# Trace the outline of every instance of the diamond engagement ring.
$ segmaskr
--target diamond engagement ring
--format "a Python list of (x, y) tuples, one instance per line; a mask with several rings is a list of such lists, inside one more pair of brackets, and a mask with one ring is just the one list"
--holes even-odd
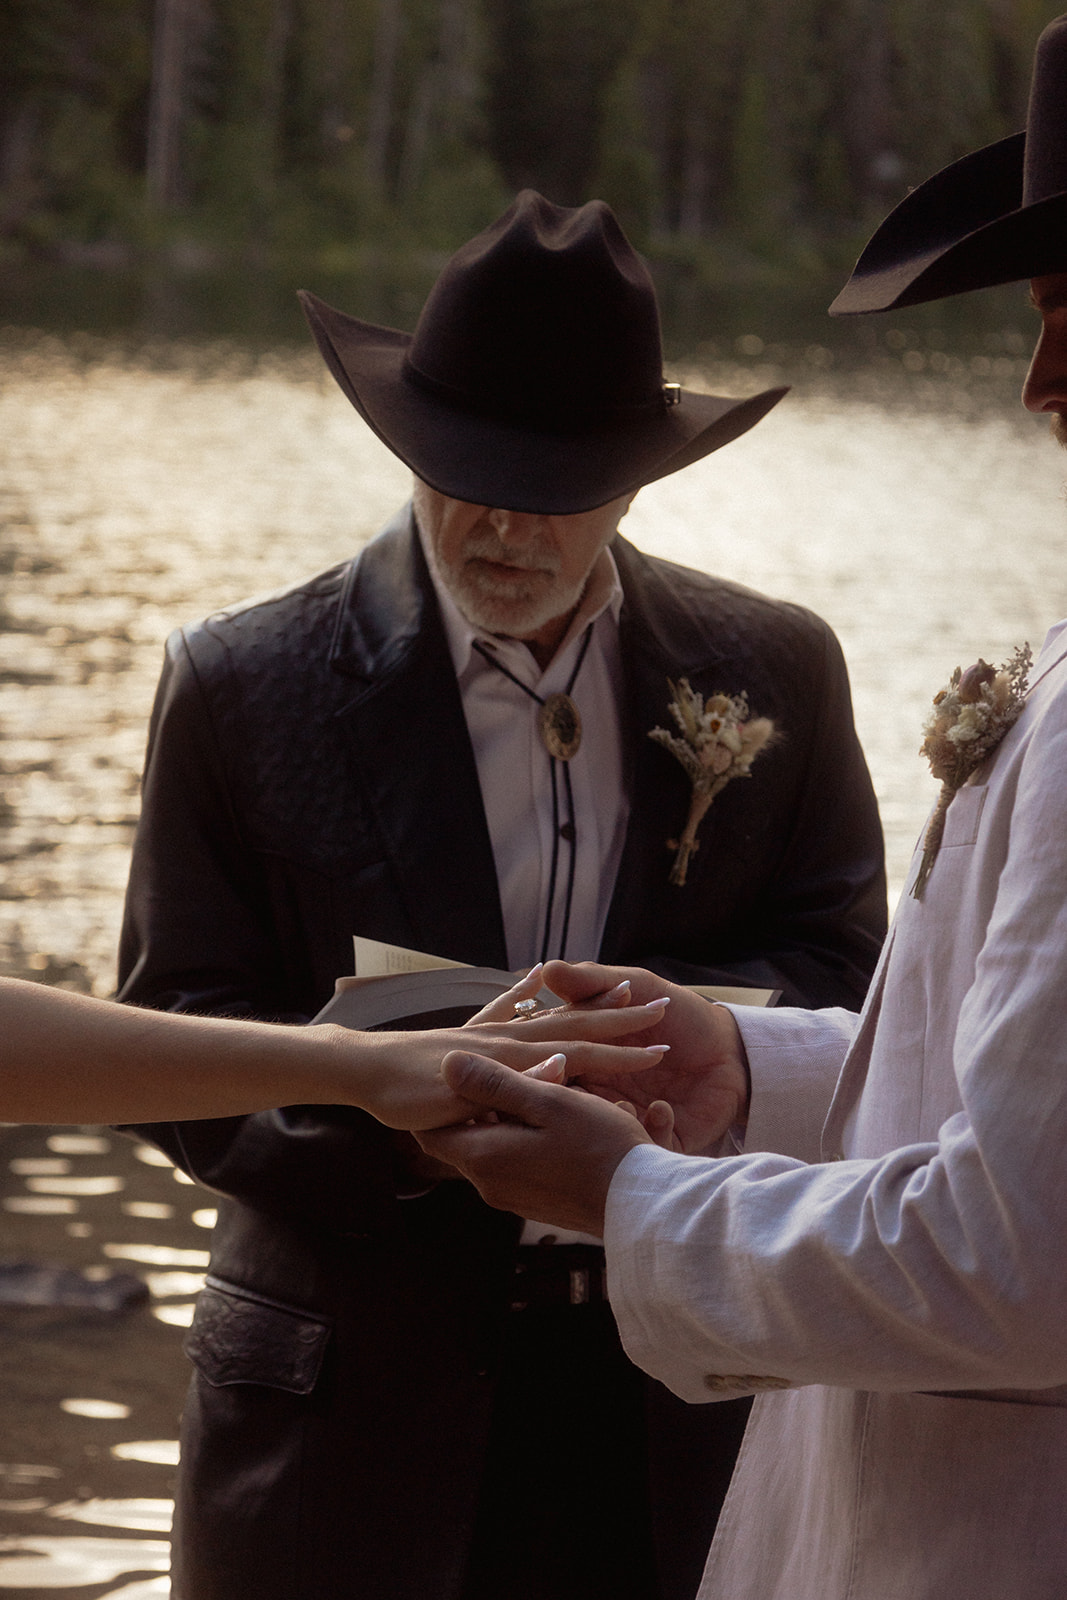
[(528, 1020), (539, 1011), (539, 1002), (534, 998), (527, 998), (514, 1003), (514, 1013), (517, 1020)]

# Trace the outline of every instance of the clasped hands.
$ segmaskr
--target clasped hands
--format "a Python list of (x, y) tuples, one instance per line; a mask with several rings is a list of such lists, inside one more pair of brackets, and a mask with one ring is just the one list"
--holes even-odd
[[(441, 1071), (452, 1092), (476, 1109), (471, 1120), (415, 1135), (426, 1153), (457, 1168), (492, 1205), (559, 1226), (601, 1234), (608, 1188), (618, 1164), (637, 1144), (654, 1143), (689, 1154), (707, 1153), (747, 1114), (748, 1076), (743, 1044), (731, 1012), (646, 971), (552, 961), (482, 1011), (469, 1027), (490, 1029), (513, 1014), (515, 1002), (546, 986), (567, 1004), (536, 1019), (539, 1027), (550, 1024), (554, 1043), (598, 1031), (593, 1014), (634, 1007), (635, 1032), (613, 1036), (612, 1045), (627, 1050), (625, 1058), (603, 1049), (586, 1058), (581, 1046), (520, 1073), (478, 1054), (455, 1050), (446, 1057)], [(645, 1066), (633, 1052), (648, 1040), (670, 1048)], [(586, 1094), (565, 1087), (576, 1080)], [(652, 1005), (665, 997), (667, 1007)]]

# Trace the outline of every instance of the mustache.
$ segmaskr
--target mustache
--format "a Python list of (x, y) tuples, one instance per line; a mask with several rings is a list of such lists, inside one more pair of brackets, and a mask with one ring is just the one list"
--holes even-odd
[(1062, 447), (1067, 448), (1067, 413), (1057, 412), (1052, 415), (1051, 426), (1051, 432), (1053, 437)]
[(550, 573), (554, 577), (560, 572), (561, 559), (557, 550), (548, 543), (526, 543), (520, 551), (503, 543), (491, 529), (473, 529), (463, 545), (464, 559), (480, 559), (525, 571)]

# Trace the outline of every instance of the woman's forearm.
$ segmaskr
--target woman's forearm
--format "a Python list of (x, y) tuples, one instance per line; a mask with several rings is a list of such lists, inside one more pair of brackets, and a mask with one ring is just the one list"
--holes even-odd
[(0, 978), (0, 1121), (48, 1123), (152, 1122), (229, 1116), (293, 1104), (346, 1104), (363, 1108), (391, 1127), (415, 1131), (466, 1119), (472, 1109), (449, 1088), (439, 1068), (448, 1051), (474, 1049), (520, 1071), (561, 1050), (566, 1050), (572, 1076), (614, 1070), (625, 1073), (648, 1067), (660, 1054), (634, 1042), (663, 1015), (656, 1003), (583, 1014), (546, 1013), (530, 1022), (492, 1023), (466, 1029), (363, 1033), (330, 1025), (291, 1026), (158, 1012), (66, 992), (11, 978)]
[(0, 1120), (44, 1123), (176, 1120), (230, 1115), (294, 1103), (358, 1103), (363, 1077), (373, 1077), (374, 1053), (361, 1050), (362, 1037), (331, 1028), (302, 1028), (170, 1014), (138, 1009), (13, 979), (0, 979)]

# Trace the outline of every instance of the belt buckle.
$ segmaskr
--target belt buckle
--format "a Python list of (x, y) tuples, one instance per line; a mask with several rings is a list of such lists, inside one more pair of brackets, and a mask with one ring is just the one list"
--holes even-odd
[(587, 1268), (570, 1269), (569, 1276), (569, 1302), (572, 1306), (588, 1303), (590, 1298), (590, 1274)]

